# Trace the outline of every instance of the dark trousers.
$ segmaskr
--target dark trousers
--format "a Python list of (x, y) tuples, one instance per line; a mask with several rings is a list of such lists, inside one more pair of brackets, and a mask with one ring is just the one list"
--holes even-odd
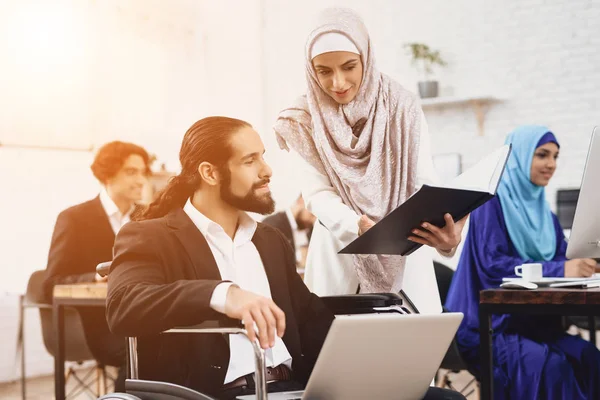
[[(430, 387), (423, 400), (467, 400), (462, 394), (451, 390), (434, 387)], [(279, 381), (268, 384), (268, 393), (287, 391), (292, 391), (303, 390), (304, 386), (298, 382), (292, 381)], [(221, 393), (218, 397), (219, 399), (228, 400), (233, 400), (239, 396), (250, 395), (255, 393), (254, 387), (240, 387), (238, 388), (230, 389)]]

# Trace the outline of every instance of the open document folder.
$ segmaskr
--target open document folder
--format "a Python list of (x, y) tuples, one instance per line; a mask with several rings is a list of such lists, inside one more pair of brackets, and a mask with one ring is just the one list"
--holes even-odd
[(458, 221), (489, 200), (494, 197), (511, 150), (511, 145), (504, 145), (444, 186), (424, 185), (406, 201), (363, 234), (339, 252), (341, 254), (368, 254), (409, 255), (423, 245), (408, 240), (412, 230), (419, 227), (425, 221), (442, 228), (445, 224), (444, 217), (445, 213), (451, 214), (454, 221)]

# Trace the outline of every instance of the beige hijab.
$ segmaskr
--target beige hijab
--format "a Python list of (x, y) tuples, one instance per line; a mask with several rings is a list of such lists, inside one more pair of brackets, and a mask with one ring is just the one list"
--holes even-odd
[[(377, 222), (401, 204), (415, 191), (420, 125), (422, 112), (416, 96), (376, 69), (371, 41), (364, 23), (356, 13), (347, 9), (328, 9), (322, 13), (317, 28), (309, 35), (305, 51), (308, 91), (292, 107), (282, 111), (274, 127), (280, 147), (287, 150), (291, 148), (297, 152), (309, 163), (328, 178), (344, 202), (358, 214), (364, 214)], [(319, 36), (330, 31), (345, 34), (356, 46), (360, 52), (363, 65), (363, 79), (356, 98), (346, 105), (337, 104), (321, 87), (310, 58), (311, 48)], [(398, 256), (361, 256), (354, 259), (362, 292), (386, 292), (399, 290), (404, 268), (405, 258)]]

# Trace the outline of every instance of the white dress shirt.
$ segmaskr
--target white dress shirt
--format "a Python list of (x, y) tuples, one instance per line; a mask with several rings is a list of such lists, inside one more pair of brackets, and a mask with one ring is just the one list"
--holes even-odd
[[(206, 239), (217, 264), (222, 279), (231, 281), (243, 289), (271, 299), (270, 287), (261, 257), (252, 240), (258, 224), (245, 213), (240, 212), (239, 225), (233, 240), (226, 233), (221, 226), (211, 220), (196, 209), (189, 199), (183, 209)], [(230, 335), (230, 360), (224, 383), (228, 383), (242, 376), (255, 372), (254, 354), (252, 346), (245, 336), (239, 335)], [(291, 365), (291, 357), (282, 339), (276, 336), (275, 346), (265, 352), (266, 365), (272, 367), (282, 364)], [(224, 313), (227, 292), (232, 283), (222, 283), (216, 287), (210, 301), (210, 306), (217, 312)]]
[(134, 204), (125, 214), (121, 213), (118, 207), (107, 193), (106, 189), (103, 188), (100, 193), (100, 200), (106, 214), (108, 218), (113, 231), (116, 235), (124, 225), (130, 221), (131, 214), (135, 208)]
[[(337, 254), (343, 248), (358, 237), (358, 223), (360, 216), (344, 203), (327, 176), (322, 174), (300, 157), (296, 152), (292, 154), (298, 165), (300, 183), (307, 209), (313, 213), (317, 218), (309, 245), (304, 280), (310, 290), (320, 296), (354, 294), (359, 283), (351, 254)], [(393, 286), (402, 288), (415, 304), (421, 313), (439, 313), (442, 309), (433, 266), (432, 258), (434, 251), (426, 245), (407, 257), (404, 274), (402, 282), (398, 282)], [(422, 116), (417, 172), (417, 190), (424, 184), (436, 184), (437, 178), (431, 155), (429, 134), (424, 116)]]

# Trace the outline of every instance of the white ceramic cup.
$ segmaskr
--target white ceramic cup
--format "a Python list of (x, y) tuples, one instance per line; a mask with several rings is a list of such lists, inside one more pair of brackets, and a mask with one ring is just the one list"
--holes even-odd
[(525, 280), (531, 282), (535, 281), (539, 281), (543, 276), (543, 271), (541, 263), (528, 263), (515, 267), (515, 274)]

